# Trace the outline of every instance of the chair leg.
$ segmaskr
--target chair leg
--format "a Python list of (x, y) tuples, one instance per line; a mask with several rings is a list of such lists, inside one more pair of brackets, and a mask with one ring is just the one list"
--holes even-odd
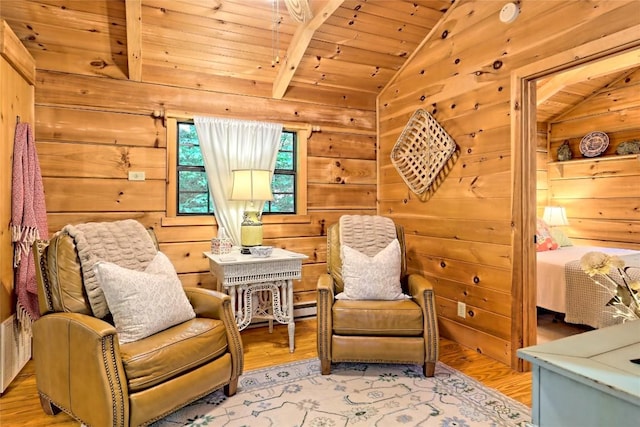
[(436, 363), (434, 362), (425, 362), (424, 369), (424, 375), (427, 377), (432, 377), (434, 376)]
[(322, 361), (321, 359), (321, 374), (324, 375), (329, 375), (331, 372), (331, 362), (332, 361), (323, 359)]
[(225, 385), (223, 390), (225, 395), (225, 396), (229, 397), (235, 395), (237, 391), (238, 378), (233, 379), (229, 384)]
[(41, 406), (44, 412), (48, 415), (55, 415), (61, 412), (61, 409), (56, 406), (47, 398), (41, 395), (40, 396), (39, 395), (40, 399)]

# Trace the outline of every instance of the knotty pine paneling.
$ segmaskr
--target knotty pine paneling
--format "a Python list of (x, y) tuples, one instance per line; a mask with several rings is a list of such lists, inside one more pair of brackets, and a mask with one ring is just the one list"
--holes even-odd
[[(497, 309), (479, 297), (468, 303), (479, 313), (491, 313), (507, 325), (505, 330), (498, 330), (476, 317), (461, 319), (456, 315), (456, 303), (479, 284), (473, 283), (473, 272), (500, 265), (478, 277), (481, 284), (493, 280), (500, 297), (518, 295), (522, 283), (512, 283), (512, 200), (511, 136), (517, 131), (511, 128), (512, 109), (520, 106), (511, 105), (511, 73), (516, 69), (554, 57), (571, 62), (581, 54), (597, 52), (594, 42), (604, 35), (624, 43), (634, 40), (632, 33), (640, 29), (630, 16), (638, 7), (633, 1), (597, 2), (597, 7), (579, 2), (538, 2), (526, 0), (520, 2), (521, 14), (515, 22), (505, 25), (497, 19), (502, 2), (464, 1), (454, 3), (446, 18), (435, 27), (432, 34), (378, 97), (379, 135), (379, 212), (390, 216), (403, 225), (429, 221), (433, 218), (454, 220), (469, 229), (476, 225), (485, 231), (474, 236), (474, 240), (458, 239), (456, 233), (437, 233), (433, 227), (418, 229), (408, 243), (411, 270), (425, 274), (435, 280), (442, 293), (438, 295), (442, 310), (438, 313), (441, 334), (515, 367), (518, 363), (515, 351), (521, 344), (522, 331), (521, 314), (522, 301), (513, 301), (506, 314), (504, 305)], [(412, 114), (418, 107), (430, 111), (457, 143), (460, 155), (446, 179), (429, 199), (425, 201), (403, 190), (389, 159), (389, 154)], [(502, 243), (504, 250), (483, 252), (482, 259), (468, 257), (478, 238), (489, 244)], [(492, 233), (486, 232), (487, 223), (501, 228), (494, 242)], [(539, 167), (538, 182), (545, 182), (546, 162)], [(543, 130), (538, 136), (538, 145), (546, 150), (546, 137)], [(614, 129), (622, 133), (622, 115), (619, 111)], [(538, 190), (538, 197), (545, 200), (552, 189), (549, 183), (549, 190)], [(474, 183), (484, 183), (486, 189), (474, 194)], [(628, 123), (634, 123), (635, 112), (629, 109)], [(432, 243), (436, 236), (441, 240), (439, 246)], [(601, 120), (593, 120), (594, 125), (601, 125)], [(591, 30), (599, 27), (599, 36)]]
[[(155, 231), (161, 248), (171, 259), (184, 285), (215, 287), (215, 281), (210, 275), (208, 262), (201, 253), (210, 249), (210, 239), (217, 234), (216, 222), (209, 218), (199, 222), (187, 221), (182, 225), (166, 220), (167, 152), (167, 137), (163, 119), (152, 114), (166, 109), (246, 119), (308, 124), (315, 127), (308, 142), (307, 175), (308, 216), (299, 217), (265, 218), (264, 233), (265, 243), (303, 253), (308, 256), (303, 269), (303, 278), (294, 284), (296, 304), (315, 303), (315, 286), (318, 275), (326, 270), (326, 227), (347, 213), (376, 213), (376, 159), (375, 114), (373, 110), (356, 110), (328, 102), (334, 98), (326, 91), (316, 98), (328, 103), (283, 101), (254, 97), (248, 102), (247, 96), (181, 87), (174, 73), (172, 85), (139, 83), (38, 70), (36, 133), (45, 185), (51, 233), (70, 223), (136, 218)], [(127, 180), (128, 171), (144, 171), (147, 179), (141, 182)]]
[(509, 292), (496, 292), (495, 290), (479, 286), (469, 287), (466, 285), (452, 280), (438, 279), (432, 278), (436, 290), (440, 297), (452, 301), (461, 301), (472, 307), (477, 307), (481, 306), (490, 311), (502, 316), (506, 317), (510, 316), (512, 304)]
[(328, 105), (297, 102), (258, 97), (248, 98), (231, 93), (211, 92), (176, 86), (143, 83), (38, 70), (36, 88), (36, 105), (45, 105), (64, 106), (91, 110), (129, 113), (151, 117), (154, 111), (169, 111), (266, 121), (275, 121), (287, 123), (304, 123), (316, 126), (328, 126), (345, 128), (345, 134), (349, 128), (358, 131), (375, 131), (375, 113), (371, 111), (344, 108)]
[(638, 170), (638, 157), (634, 155), (624, 155), (626, 156), (604, 157), (597, 157), (589, 160), (557, 162), (548, 165), (549, 180), (576, 179), (580, 179), (593, 180), (597, 178), (626, 177), (630, 177), (637, 176)]
[[(479, 353), (500, 361), (508, 359), (512, 351), (511, 343), (509, 339), (501, 339), (492, 334), (487, 333), (479, 330), (477, 326), (468, 321), (466, 324), (445, 316), (440, 315), (438, 323), (440, 334), (444, 336), (450, 336), (453, 341), (458, 342), (464, 342), (464, 345), (475, 350)], [(505, 317), (501, 320), (508, 324), (508, 317)]]
[[(552, 162), (548, 164), (549, 192), (550, 203), (566, 207), (569, 224), (565, 231), (576, 244), (640, 249), (640, 219), (638, 215), (640, 208), (640, 155), (618, 156), (615, 151), (619, 144), (625, 141), (640, 140), (640, 129), (637, 125), (640, 116), (640, 71), (633, 71), (609, 86), (598, 91), (550, 123), (550, 148), (555, 151), (564, 141), (569, 141), (573, 154), (573, 159), (565, 162)], [(607, 133), (610, 140), (609, 147), (601, 156), (593, 158), (583, 158), (579, 150), (579, 145), (583, 135), (596, 130)]]
[(307, 189), (308, 193), (308, 205), (309, 209), (336, 209), (340, 210), (351, 209), (365, 209), (371, 206), (375, 206), (376, 198), (376, 184), (309, 184)]
[(411, 234), (406, 236), (407, 243), (411, 243), (415, 246), (420, 248), (420, 254), (439, 255), (445, 258), (457, 260), (489, 267), (495, 267), (508, 269), (511, 264), (510, 249), (510, 245), (497, 244), (486, 242), (452, 241), (447, 239)]
[(307, 175), (309, 183), (367, 184), (376, 184), (376, 164), (375, 160), (348, 159), (322, 158), (308, 156), (308, 162)]
[(166, 148), (166, 132), (161, 118), (149, 120), (149, 116), (143, 114), (85, 110), (87, 109), (60, 108), (51, 106), (37, 105), (36, 110), (36, 128), (39, 141), (104, 144), (115, 146), (124, 146), (154, 148)]
[(41, 167), (46, 169), (50, 176), (60, 177), (89, 178), (93, 177), (102, 178), (127, 179), (130, 171), (145, 172), (145, 180), (164, 180), (166, 175), (166, 150), (162, 148), (129, 147), (120, 145), (79, 144), (64, 142), (41, 142), (37, 146)]
[(391, 216), (393, 219), (402, 223), (407, 236), (411, 235), (424, 236), (453, 240), (477, 242), (490, 242), (497, 244), (509, 245), (511, 241), (511, 233), (508, 221), (500, 221), (496, 220), (486, 221), (474, 221), (463, 219), (445, 218), (439, 217), (397, 216)]
[(130, 181), (125, 179), (67, 178), (48, 177), (43, 170), (46, 205), (48, 212), (89, 212), (104, 211), (108, 212), (127, 211), (164, 211), (166, 207), (165, 188), (165, 182), (160, 180)]
[[(16, 36), (1, 18), (0, 21), (0, 323), (15, 313), (14, 270), (13, 265), (14, 253), (10, 225), (12, 221), (12, 179), (14, 143), (16, 123), (18, 116), (22, 122), (33, 124), (34, 116), (34, 93), (33, 78), (35, 74), (35, 64), (33, 59), (22, 45)], [(8, 362), (2, 368), (8, 367)]]
[(376, 160), (376, 140), (375, 135), (359, 134), (346, 134), (322, 130), (319, 132), (313, 132), (308, 141), (308, 156), (313, 157), (344, 158), (370, 160)]
[(481, 328), (489, 334), (503, 340), (508, 340), (510, 337), (510, 324), (508, 321), (508, 317), (499, 315), (494, 312), (484, 310), (480, 308), (467, 305), (464, 319), (457, 315), (457, 302), (448, 299), (442, 298), (436, 295), (436, 309), (440, 316), (447, 318), (457, 317), (457, 320), (460, 324), (477, 328)]
[(551, 154), (548, 149), (549, 145), (547, 129), (548, 129), (548, 123), (544, 122), (537, 122), (536, 147), (536, 195), (537, 217), (542, 218), (545, 206), (549, 205), (549, 188), (548, 183), (549, 175), (547, 163)]

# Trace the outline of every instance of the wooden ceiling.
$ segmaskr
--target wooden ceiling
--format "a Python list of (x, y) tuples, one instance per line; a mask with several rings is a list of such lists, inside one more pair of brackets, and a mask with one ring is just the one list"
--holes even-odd
[(638, 71), (638, 55), (637, 51), (634, 51), (591, 62), (537, 81), (537, 122), (548, 122), (561, 119), (571, 113), (575, 108), (607, 90), (615, 84), (627, 78)]
[[(284, 0), (187, 0), (0, 0), (0, 16), (5, 19), (35, 58), (38, 69), (258, 96), (286, 99), (295, 87), (297, 100), (322, 90), (350, 107), (353, 99), (367, 99), (366, 105), (373, 110), (376, 96), (420, 45), (451, 6), (451, 0), (308, 0), (314, 17), (303, 23), (297, 23), (289, 14)], [(539, 121), (547, 121), (564, 113), (612, 82), (623, 77), (628, 71), (615, 66), (611, 74), (606, 73), (606, 67), (598, 67), (592, 76), (587, 69), (572, 72), (564, 77), (555, 76), (539, 81)]]
[(377, 94), (402, 66), (451, 5), (450, 0), (373, 1), (359, 0), (310, 0), (313, 18), (302, 24), (291, 19), (283, 0), (275, 3), (270, 0), (32, 0), (1, 0), (0, 13), (36, 59), (37, 67), (42, 69), (158, 83), (173, 82), (182, 86), (205, 86), (207, 78), (224, 78), (227, 88), (248, 86), (239, 81), (270, 89), (270, 96), (281, 99), (291, 85), (352, 93)]

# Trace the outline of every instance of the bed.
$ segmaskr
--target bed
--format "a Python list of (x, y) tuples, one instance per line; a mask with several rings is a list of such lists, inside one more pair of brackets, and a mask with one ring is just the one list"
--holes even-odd
[[(565, 322), (586, 325), (599, 328), (619, 323), (623, 320), (615, 316), (615, 308), (606, 305), (612, 295), (594, 283), (580, 268), (580, 259), (586, 252), (597, 251), (617, 256), (625, 261), (625, 265), (635, 267), (628, 270), (630, 277), (635, 280), (640, 280), (640, 251), (616, 248), (609, 248), (589, 246), (564, 246), (557, 249), (537, 253), (537, 306), (551, 311), (565, 314)], [(610, 275), (617, 280), (620, 276), (614, 272)], [(602, 285), (608, 282), (601, 280)]]

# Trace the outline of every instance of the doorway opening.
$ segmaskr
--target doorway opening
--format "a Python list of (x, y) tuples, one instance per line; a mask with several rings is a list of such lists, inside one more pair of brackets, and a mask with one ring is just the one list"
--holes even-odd
[[(512, 115), (513, 191), (514, 248), (513, 276), (514, 290), (514, 318), (518, 321), (514, 329), (520, 332), (515, 334), (520, 341), (520, 348), (535, 344), (537, 339), (536, 270), (536, 254), (532, 239), (535, 234), (538, 211), (536, 191), (536, 159), (538, 131), (537, 127), (538, 117), (537, 107), (538, 85), (541, 81), (563, 82), (568, 76), (592, 73), (603, 75), (612, 68), (623, 69), (625, 61), (629, 61), (626, 67), (639, 66), (640, 42), (636, 41), (625, 46), (612, 46), (606, 50), (594, 49), (580, 61), (570, 60), (562, 55), (515, 70), (512, 76)], [(521, 361), (515, 360), (512, 365), (524, 369)]]

